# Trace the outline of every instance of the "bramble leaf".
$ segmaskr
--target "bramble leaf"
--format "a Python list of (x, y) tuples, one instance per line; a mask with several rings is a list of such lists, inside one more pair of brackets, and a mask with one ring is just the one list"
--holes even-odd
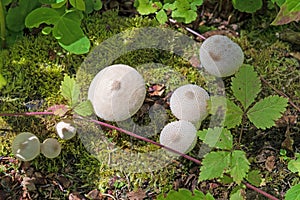
[(300, 176), (300, 154), (297, 154), (297, 159), (295, 160), (290, 160), (288, 164), (288, 168), (291, 172), (296, 173), (298, 173)]
[(225, 170), (227, 170), (230, 166), (230, 152), (220, 151), (216, 152), (211, 152), (205, 155), (203, 161), (202, 160), (202, 165), (200, 168), (200, 173), (199, 180), (201, 181), (216, 178), (222, 177), (223, 174)]
[(214, 200), (214, 198), (208, 193), (206, 196), (203, 192), (196, 190), (194, 190), (193, 193), (189, 190), (185, 189), (179, 189), (178, 191), (170, 190), (172, 191), (168, 192), (167, 196), (165, 197), (161, 194), (157, 196), (157, 200), (172, 200), (176, 199), (185, 200)]
[(232, 79), (232, 83), (231, 88), (236, 99), (240, 101), (245, 111), (251, 104), (252, 104), (257, 96), (257, 95), (261, 90), (261, 83), (259, 78), (257, 74), (254, 70), (253, 66), (247, 65), (243, 65)]
[(80, 93), (80, 89), (78, 85), (76, 83), (74, 78), (71, 78), (67, 75), (65, 75), (63, 82), (62, 80), (61, 89), (60, 87), (62, 96), (68, 100), (71, 107), (75, 106), (78, 102), (79, 95)]
[(232, 5), (233, 3), (234, 8), (242, 12), (253, 13), (258, 10), (262, 8), (263, 3), (262, 0), (232, 0)]
[(285, 98), (277, 96), (270, 96), (263, 99), (258, 102), (251, 108), (248, 110), (247, 115), (250, 121), (258, 128), (264, 129), (269, 128), (275, 125), (275, 120), (279, 119), (286, 108), (288, 100)]
[(227, 109), (225, 118), (224, 127), (225, 125), (229, 129), (241, 124), (243, 113), (243, 112), (240, 107), (239, 107), (231, 101), (229, 100), (227, 100)]
[(236, 191), (231, 192), (230, 196), (230, 200), (244, 200), (245, 198), (244, 199), (242, 192), (244, 191), (241, 189), (237, 189), (239, 190), (234, 190)]
[(255, 186), (259, 187), (262, 182), (262, 180), (261, 175), (259, 170), (253, 170), (248, 173), (246, 178), (248, 182), (254, 185)]
[(300, 20), (300, 3), (299, 1), (291, 0), (286, 0), (284, 4), (281, 5), (280, 10), (273, 22), (272, 21), (271, 25), (281, 25), (289, 23), (293, 21), (297, 21), (296, 22)]
[(233, 179), (236, 183), (240, 184), (242, 180), (246, 177), (246, 173), (248, 172), (250, 168), (250, 164), (247, 158), (246, 157), (245, 152), (240, 150), (236, 150), (232, 152), (231, 157), (231, 165), (230, 174), (233, 178)]
[(93, 114), (94, 110), (93, 111), (93, 107), (90, 101), (91, 100), (86, 100), (88, 101), (84, 101), (79, 104), (80, 105), (75, 106), (74, 111), (78, 114), (82, 116), (88, 116), (92, 114)]
[(300, 200), (300, 184), (298, 184), (293, 186), (286, 192), (285, 196), (285, 200)]
[(197, 132), (198, 137), (205, 143), (209, 145), (209, 146), (213, 148), (214, 147), (222, 149), (226, 149), (228, 150), (232, 149), (233, 143), (233, 138), (229, 130), (222, 128), (217, 127), (213, 129), (211, 129), (211, 128)]

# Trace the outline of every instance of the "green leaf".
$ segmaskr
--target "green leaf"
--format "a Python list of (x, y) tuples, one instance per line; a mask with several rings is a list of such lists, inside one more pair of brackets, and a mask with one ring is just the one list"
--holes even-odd
[(42, 33), (46, 35), (50, 34), (52, 30), (52, 27), (45, 27), (42, 29)]
[(134, 2), (134, 6), (136, 7), (138, 12), (142, 15), (148, 15), (152, 13), (155, 13), (158, 9), (158, 8), (155, 3), (154, 4), (152, 0), (148, 1), (150, 0), (137, 0)]
[(52, 4), (51, 5), (52, 8), (60, 8), (64, 6), (67, 2), (67, 0), (62, 0), (61, 2)]
[(91, 104), (90, 100), (86, 100), (88, 101), (81, 102), (79, 105), (75, 106), (74, 111), (78, 114), (82, 116), (87, 116), (92, 115), (94, 111), (93, 108), (92, 104)]
[(259, 187), (262, 182), (262, 180), (261, 175), (259, 170), (253, 170), (248, 173), (246, 178), (248, 182), (255, 186)]
[(238, 72), (236, 73), (235, 77), (232, 78), (231, 88), (236, 99), (240, 101), (245, 110), (252, 104), (257, 96), (257, 95), (261, 90), (261, 83), (259, 78), (257, 74), (254, 70), (253, 66), (247, 65), (242, 65)]
[(181, 9), (177, 9), (173, 11), (171, 15), (173, 18), (179, 22), (184, 22), (182, 23), (188, 24), (196, 20), (197, 16), (197, 15), (196, 11), (190, 10)]
[(273, 22), (270, 24), (275, 25), (281, 25), (289, 23), (293, 21), (297, 21), (296, 22), (300, 20), (300, 2), (295, 0), (286, 0), (286, 2), (285, 3), (281, 5), (280, 10)]
[(197, 132), (198, 137), (205, 143), (209, 145), (209, 146), (213, 148), (215, 147), (217, 148), (231, 150), (233, 145), (233, 139), (232, 135), (228, 129), (217, 127), (212, 129), (211, 128)]
[(285, 200), (300, 200), (300, 184), (298, 184), (293, 186), (286, 192), (285, 196)]
[(71, 107), (75, 106), (78, 102), (79, 95), (80, 93), (80, 89), (78, 85), (76, 83), (74, 78), (71, 78), (67, 75), (65, 75), (64, 79), (61, 85), (61, 93), (65, 99), (66, 98), (71, 106)]
[(192, 1), (190, 7), (192, 10), (196, 11), (197, 10), (197, 6), (201, 6), (203, 4), (203, 0), (194, 0), (196, 1)]
[(241, 124), (243, 113), (243, 112), (240, 107), (239, 107), (231, 101), (229, 100), (227, 100), (227, 104), (225, 120), (224, 125), (225, 126), (229, 129)]
[(41, 7), (43, 8), (38, 8), (29, 13), (25, 20), (25, 23), (26, 27), (30, 28), (34, 28), (34, 27), (38, 28), (42, 23), (45, 23), (49, 25), (51, 24), (55, 24), (59, 19), (60, 16), (58, 12), (54, 9), (49, 8), (45, 7)]
[(230, 195), (230, 200), (244, 200), (245, 199), (242, 194), (244, 192), (242, 191), (244, 190), (241, 189), (233, 191)]
[(20, 0), (17, 5), (18, 6), (12, 7), (10, 7), (7, 13), (6, 18), (6, 25), (8, 29), (14, 32), (18, 32), (23, 30), (25, 27), (25, 19), (26, 17), (31, 11), (41, 5), (40, 4), (38, 1), (39, 0), (29, 0), (31, 1), (25, 0)]
[(82, 11), (85, 11), (85, 4), (84, 0), (69, 0), (70, 4), (75, 8)]
[(269, 128), (275, 125), (275, 120), (279, 119), (282, 115), (286, 108), (288, 100), (285, 98), (277, 96), (270, 96), (261, 100), (252, 107), (247, 113), (247, 115), (251, 122), (258, 128), (264, 129)]
[(0, 89), (1, 89), (8, 83), (6, 81), (2, 75), (1, 73), (0, 76)]
[(72, 53), (77, 54), (84, 54), (89, 52), (90, 47), (90, 43), (89, 39), (85, 36), (83, 37), (78, 40), (74, 42), (69, 45), (65, 45), (59, 42), (59, 43), (63, 48)]
[(211, 152), (205, 155), (203, 161), (202, 160), (202, 165), (200, 168), (200, 174), (199, 179), (200, 181), (207, 180), (215, 178), (223, 177), (222, 176), (225, 170), (227, 170), (230, 166), (230, 152), (220, 151), (216, 152)]
[(8, 6), (11, 2), (12, 4), (12, 0), (2, 0), (2, 6)]
[(290, 160), (288, 164), (288, 168), (291, 172), (295, 173), (299, 173), (297, 174), (300, 175), (300, 158), (295, 159), (297, 160)]
[(157, 11), (156, 18), (160, 24), (163, 24), (167, 22), (168, 18), (166, 13), (162, 8), (158, 13)]
[(242, 180), (246, 177), (246, 175), (250, 168), (250, 164), (247, 158), (246, 157), (245, 152), (240, 150), (236, 150), (232, 152), (231, 159), (231, 165), (230, 174), (233, 178), (233, 179), (236, 183), (240, 184)]
[(66, 0), (39, 0), (40, 3), (47, 4), (54, 4), (63, 2)]
[(89, 14), (90, 13), (91, 13), (95, 10), (97, 11), (101, 9), (102, 7), (102, 1), (100, 0), (86, 0), (85, 3), (85, 12)]
[(262, 0), (232, 0), (232, 5), (233, 3), (234, 8), (242, 12), (253, 13), (258, 10), (262, 8), (263, 3)]
[(164, 197), (163, 194), (157, 196), (157, 200), (173, 200), (177, 199), (184, 200), (212, 200), (215, 199), (208, 196), (210, 198), (206, 198), (207, 194), (206, 197), (201, 191), (195, 190), (194, 190), (193, 194), (190, 190), (184, 189), (180, 189), (177, 191), (172, 190), (166, 195), (168, 196)]

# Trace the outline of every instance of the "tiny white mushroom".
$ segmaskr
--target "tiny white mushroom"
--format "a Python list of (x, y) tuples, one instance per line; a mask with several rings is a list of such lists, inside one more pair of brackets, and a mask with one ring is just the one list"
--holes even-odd
[(61, 150), (61, 146), (57, 139), (53, 138), (47, 138), (41, 145), (41, 152), (45, 157), (50, 158), (54, 158), (58, 156), (60, 154)]
[(172, 95), (170, 101), (170, 108), (173, 114), (179, 119), (189, 121), (195, 125), (195, 126), (199, 126), (200, 122), (206, 117), (208, 113), (207, 108), (207, 101), (209, 100), (209, 96), (207, 92), (201, 87), (196, 85), (188, 84), (180, 87), (175, 90)]
[(244, 59), (244, 55), (241, 47), (226, 36), (219, 35), (215, 35), (206, 39), (203, 43), (200, 48), (200, 59), (201, 65), (205, 68), (207, 72), (215, 76), (220, 77), (224, 77), (233, 75), (239, 68), (243, 63)]
[(28, 161), (32, 160), (40, 154), (40, 142), (38, 138), (33, 134), (28, 132), (24, 132), (19, 134), (15, 137), (15, 138), (12, 143), (12, 151), (13, 153), (19, 160), (24, 161)]
[(88, 93), (88, 99), (90, 99), (95, 111), (96, 115), (101, 118), (105, 120), (112, 121), (121, 121), (127, 119), (133, 115), (139, 110), (142, 105), (145, 98), (146, 92), (145, 84), (142, 76), (133, 68), (127, 65), (120, 64), (116, 64), (105, 68), (98, 73), (91, 82)]
[(76, 128), (72, 120), (63, 120), (59, 122), (56, 125), (56, 131), (58, 135), (61, 139), (63, 139), (67, 140), (73, 138), (76, 134)]
[(170, 123), (165, 126), (161, 132), (160, 137), (160, 143), (163, 145), (182, 153), (187, 153), (192, 150), (197, 141), (196, 130), (196, 129), (193, 124), (187, 121), (181, 120), (177, 121), (175, 121)]

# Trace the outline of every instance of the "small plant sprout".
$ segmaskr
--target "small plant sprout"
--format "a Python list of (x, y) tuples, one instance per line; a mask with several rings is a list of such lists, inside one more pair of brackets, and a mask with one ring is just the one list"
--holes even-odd
[(192, 150), (196, 143), (197, 139), (196, 133), (196, 129), (193, 124), (187, 121), (183, 120), (178, 120), (180, 121), (175, 121), (170, 123), (165, 126), (161, 132), (160, 137), (160, 143), (163, 145), (182, 153), (187, 153)]
[(133, 68), (127, 65), (120, 64), (116, 64), (105, 68), (98, 73), (91, 82), (88, 93), (88, 98), (91, 102), (94, 108), (96, 115), (101, 118), (108, 121), (122, 121), (129, 118), (137, 112), (142, 105), (145, 98), (146, 92), (145, 84), (142, 76)]
[(179, 119), (188, 121), (192, 123), (196, 126), (206, 117), (208, 113), (207, 108), (207, 101), (209, 100), (209, 96), (207, 92), (201, 87), (196, 85), (188, 84), (180, 87), (175, 90), (172, 95), (170, 101), (170, 107), (173, 114)]
[(201, 64), (209, 74), (219, 77), (225, 77), (233, 75), (239, 68), (243, 63), (244, 59), (244, 55), (242, 50), (239, 45), (234, 42), (226, 36), (219, 35), (215, 35), (210, 37), (204, 41), (200, 48), (200, 60)]
[(53, 138), (49, 138), (45, 140), (41, 145), (41, 152), (45, 157), (50, 158), (54, 158), (58, 156), (60, 154), (61, 150), (61, 146), (57, 139)]
[(68, 140), (72, 138), (76, 135), (76, 128), (72, 120), (70, 120), (66, 119), (61, 121), (56, 124), (56, 131), (59, 137), (62, 139)]
[(40, 153), (40, 142), (38, 138), (33, 134), (28, 132), (24, 132), (17, 135), (12, 144), (12, 151), (13, 153), (19, 160), (24, 161), (30, 161), (37, 157)]

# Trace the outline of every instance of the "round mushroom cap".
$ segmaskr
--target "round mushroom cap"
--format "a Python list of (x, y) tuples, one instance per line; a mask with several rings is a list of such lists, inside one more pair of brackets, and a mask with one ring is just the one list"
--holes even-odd
[(45, 157), (50, 158), (54, 158), (58, 156), (60, 154), (61, 150), (61, 146), (57, 139), (51, 138), (49, 138), (45, 140), (44, 141), (41, 145), (41, 152)]
[(58, 135), (61, 139), (63, 139), (67, 140), (73, 138), (76, 134), (76, 128), (74, 124), (71, 120), (63, 120), (59, 122), (56, 125), (56, 131)]
[(12, 151), (13, 153), (19, 160), (24, 161), (28, 161), (32, 160), (40, 154), (40, 142), (38, 138), (33, 134), (28, 132), (24, 132), (19, 134), (15, 137), (15, 138), (12, 143)]
[(180, 87), (175, 90), (172, 95), (170, 99), (170, 105), (171, 111), (178, 119), (185, 120), (191, 122), (195, 125), (199, 124), (208, 114), (207, 107), (207, 101), (209, 100), (209, 96), (207, 92), (201, 87), (196, 85), (191, 84), (187, 84)]
[(108, 121), (122, 121), (129, 118), (133, 115), (139, 110), (142, 105), (145, 98), (146, 92), (145, 84), (142, 76), (133, 68), (127, 65), (120, 64), (116, 64), (105, 68), (98, 73), (91, 82), (88, 93), (88, 98), (91, 102), (94, 108), (96, 115), (101, 118)]
[(180, 121), (175, 121), (170, 123), (165, 126), (161, 132), (160, 137), (160, 143), (163, 145), (182, 153), (187, 153), (192, 150), (197, 141), (196, 130), (196, 129), (193, 124), (187, 121), (183, 120), (178, 120)]
[(200, 60), (201, 64), (206, 70), (209, 74), (219, 77), (224, 77), (233, 75), (239, 68), (243, 63), (244, 59), (244, 55), (242, 50), (238, 44), (234, 42), (226, 36), (219, 35), (215, 35), (206, 39), (203, 43), (200, 48)]

